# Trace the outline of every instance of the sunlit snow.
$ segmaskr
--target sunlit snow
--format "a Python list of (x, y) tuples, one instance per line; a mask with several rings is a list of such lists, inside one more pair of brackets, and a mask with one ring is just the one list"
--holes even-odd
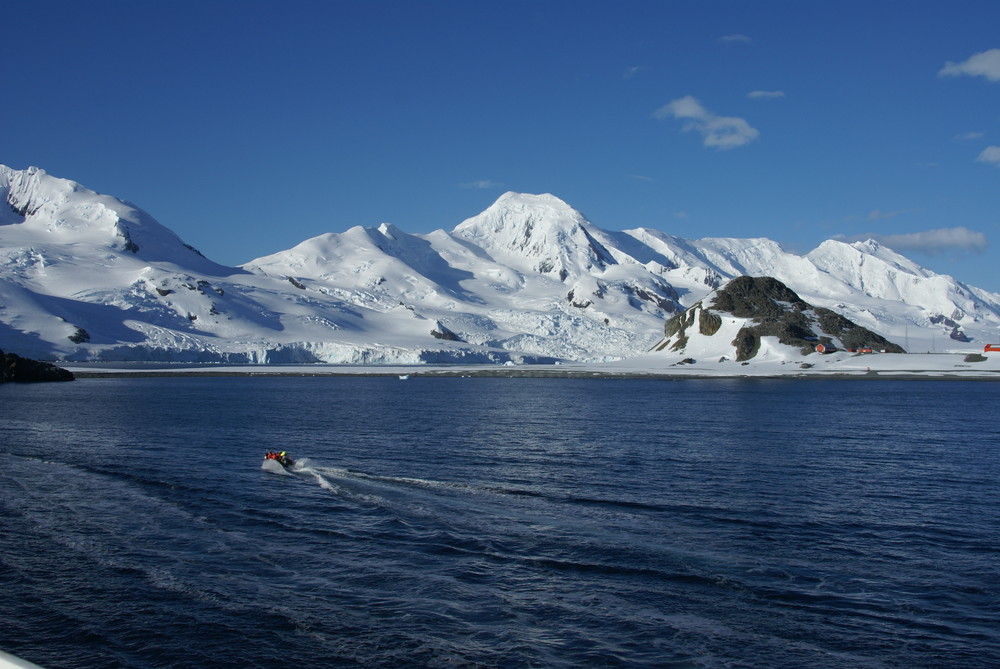
[[(321, 235), (283, 251), (230, 268), (210, 261), (135, 206), (33, 168), (20, 171), (0, 166), (0, 192), (8, 204), (0, 214), (0, 348), (31, 357), (66, 360), (378, 364), (610, 362), (642, 358), (662, 338), (665, 321), (736, 275), (774, 276), (812, 304), (828, 307), (914, 352), (982, 351), (983, 344), (1000, 341), (1000, 296), (930, 271), (874, 242), (845, 243), (829, 239), (807, 255), (792, 254), (768, 239), (681, 239), (657, 230), (604, 231), (554, 195), (503, 194), (490, 208), (448, 230), (411, 235), (389, 224)], [(781, 361), (787, 353), (766, 345), (755, 362)], [(718, 361), (725, 353), (706, 341), (698, 354)]]

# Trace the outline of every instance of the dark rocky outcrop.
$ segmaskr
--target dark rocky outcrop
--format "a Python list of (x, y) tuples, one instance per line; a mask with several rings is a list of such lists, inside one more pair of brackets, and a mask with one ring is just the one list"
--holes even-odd
[(905, 353), (904, 349), (874, 332), (856, 324), (845, 317), (828, 309), (817, 307), (813, 309), (817, 315), (821, 330), (826, 334), (840, 339), (844, 347), (850, 349), (870, 348), (877, 351), (883, 350), (890, 353)]
[(435, 323), (435, 327), (430, 334), (437, 339), (460, 342), (464, 341), (455, 333), (438, 321)]
[(71, 335), (68, 336), (68, 339), (73, 342), (79, 344), (89, 342), (91, 338), (89, 333), (82, 328), (77, 327), (75, 332)]
[(715, 334), (721, 328), (722, 320), (719, 315), (708, 312), (701, 312), (699, 319), (699, 331), (702, 335), (711, 336)]
[(63, 381), (74, 380), (74, 375), (69, 371), (49, 363), (36, 361), (13, 354), (0, 351), (0, 383), (9, 382), (19, 382), (23, 383), (32, 382)]
[(742, 276), (733, 279), (716, 293), (712, 308), (717, 311), (727, 312), (737, 317), (761, 320), (780, 318), (790, 309), (799, 312), (810, 307), (793, 291), (780, 281), (771, 277), (756, 277)]
[(711, 303), (707, 305), (700, 302), (669, 320), (665, 326), (665, 337), (673, 339), (671, 350), (682, 351), (687, 345), (689, 337), (688, 331), (697, 321), (699, 334), (710, 336), (715, 335), (722, 326), (722, 314), (753, 320), (739, 330), (731, 344), (735, 347), (737, 361), (745, 361), (755, 357), (760, 348), (761, 337), (772, 336), (778, 338), (779, 343), (799, 348), (803, 354), (811, 353), (817, 344), (837, 344), (846, 348), (867, 348), (897, 353), (905, 352), (902, 348), (871, 331), (830, 310), (808, 304), (784, 284), (775, 278), (742, 276), (734, 279), (716, 292)]

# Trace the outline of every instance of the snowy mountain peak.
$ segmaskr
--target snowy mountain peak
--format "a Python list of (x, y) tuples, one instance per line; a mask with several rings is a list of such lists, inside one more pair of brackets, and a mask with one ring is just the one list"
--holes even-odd
[(850, 243), (831, 239), (823, 242), (807, 256), (811, 261), (825, 269), (837, 267), (860, 269), (864, 264), (873, 262), (882, 267), (889, 267), (910, 275), (925, 277), (933, 274), (916, 263), (872, 239)]
[(507, 192), (482, 213), (464, 221), (453, 230), (454, 235), (477, 245), (519, 269), (557, 276), (561, 281), (616, 264), (613, 255), (593, 236), (596, 231), (583, 215), (560, 199), (550, 194), (536, 195)]
[(0, 164), (0, 196), (6, 200), (8, 208), (0, 214), (0, 225), (4, 226), (4, 244), (28, 247), (35, 245), (84, 245), (107, 252), (125, 254), (146, 261), (170, 262), (210, 273), (232, 273), (231, 269), (212, 263), (141, 209), (111, 196), (99, 194), (73, 181), (50, 176), (45, 171), (34, 167), (18, 171)]
[(530, 234), (535, 225), (549, 229), (570, 230), (575, 227), (588, 224), (582, 214), (554, 195), (548, 194), (528, 194), (508, 192), (498, 198), (493, 204), (480, 214), (464, 221), (455, 228), (455, 232), (467, 237), (494, 237), (509, 232)]
[[(656, 230), (604, 231), (556, 196), (506, 193), (483, 212), (448, 230), (411, 235), (388, 223), (324, 234), (234, 269), (209, 262), (139, 208), (36, 169), (0, 170), (0, 263), (0, 347), (33, 357), (70, 359), (379, 362), (493, 362), (554, 359), (609, 360), (641, 354), (663, 338), (663, 323), (736, 276), (775, 277), (812, 305), (828, 308), (913, 350), (937, 350), (942, 344), (979, 347), (1000, 335), (1000, 296), (937, 274), (880, 245), (829, 240), (806, 256), (790, 253), (768, 239), (679, 239)], [(719, 317), (727, 333), (705, 340), (729, 347), (743, 325), (739, 315)], [(706, 316), (705, 329), (711, 329), (716, 319)]]
[(866, 239), (868, 240), (859, 241), (852, 243), (851, 246), (860, 251), (874, 255), (877, 255), (882, 247), (881, 247), (880, 243), (873, 239)]
[(383, 222), (377, 228), (378, 232), (387, 238), (395, 240), (407, 234), (394, 225), (389, 223)]
[[(36, 167), (30, 167), (24, 170), (15, 170), (0, 164), (0, 193), (3, 193), (12, 213), (23, 218), (37, 213), (44, 206), (51, 203), (64, 201), (72, 193), (82, 189), (89, 194), (93, 194), (72, 181), (49, 176), (44, 170)], [(4, 219), (4, 223), (17, 222)]]

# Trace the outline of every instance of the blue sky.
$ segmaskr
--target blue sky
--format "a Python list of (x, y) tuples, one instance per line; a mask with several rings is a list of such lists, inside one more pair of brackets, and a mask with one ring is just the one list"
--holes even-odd
[(388, 221), (413, 234), (449, 228), (486, 208), (505, 190), (558, 195), (603, 229), (657, 228), (682, 237), (768, 237), (802, 253), (826, 239), (873, 237), (935, 270), (1000, 293), (1000, 25), (999, 2), (481, 2), (35, 1), (4, 6), (4, 79), (0, 110), (0, 162), (19, 169), (31, 165), (136, 203), (214, 260), (232, 265), (284, 249), (315, 235)]

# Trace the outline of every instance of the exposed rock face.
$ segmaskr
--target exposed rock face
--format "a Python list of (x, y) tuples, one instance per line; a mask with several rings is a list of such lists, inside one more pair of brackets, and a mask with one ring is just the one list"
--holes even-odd
[(74, 380), (73, 374), (67, 370), (58, 367), (49, 363), (23, 358), (15, 354), (0, 352), (0, 383), (9, 382), (31, 382), (64, 381)]
[(438, 339), (452, 341), (462, 341), (462, 339), (455, 333), (438, 321), (435, 325), (435, 327), (430, 334), (434, 337)]
[(785, 285), (775, 278), (742, 276), (732, 280), (712, 295), (669, 320), (665, 326), (666, 341), (663, 346), (675, 351), (684, 351), (695, 331), (691, 328), (697, 323), (697, 334), (706, 337), (715, 336), (722, 328), (723, 318), (746, 319), (731, 342), (719, 342), (721, 348), (735, 347), (736, 361), (746, 361), (756, 356), (761, 347), (761, 337), (775, 336), (780, 344), (799, 348), (803, 354), (811, 353), (819, 343), (842, 348), (868, 348), (898, 353), (905, 352), (898, 345), (830, 310), (810, 305)]
[(721, 328), (722, 322), (721, 317), (716, 314), (703, 311), (699, 316), (699, 331), (702, 335), (711, 336), (715, 334)]

